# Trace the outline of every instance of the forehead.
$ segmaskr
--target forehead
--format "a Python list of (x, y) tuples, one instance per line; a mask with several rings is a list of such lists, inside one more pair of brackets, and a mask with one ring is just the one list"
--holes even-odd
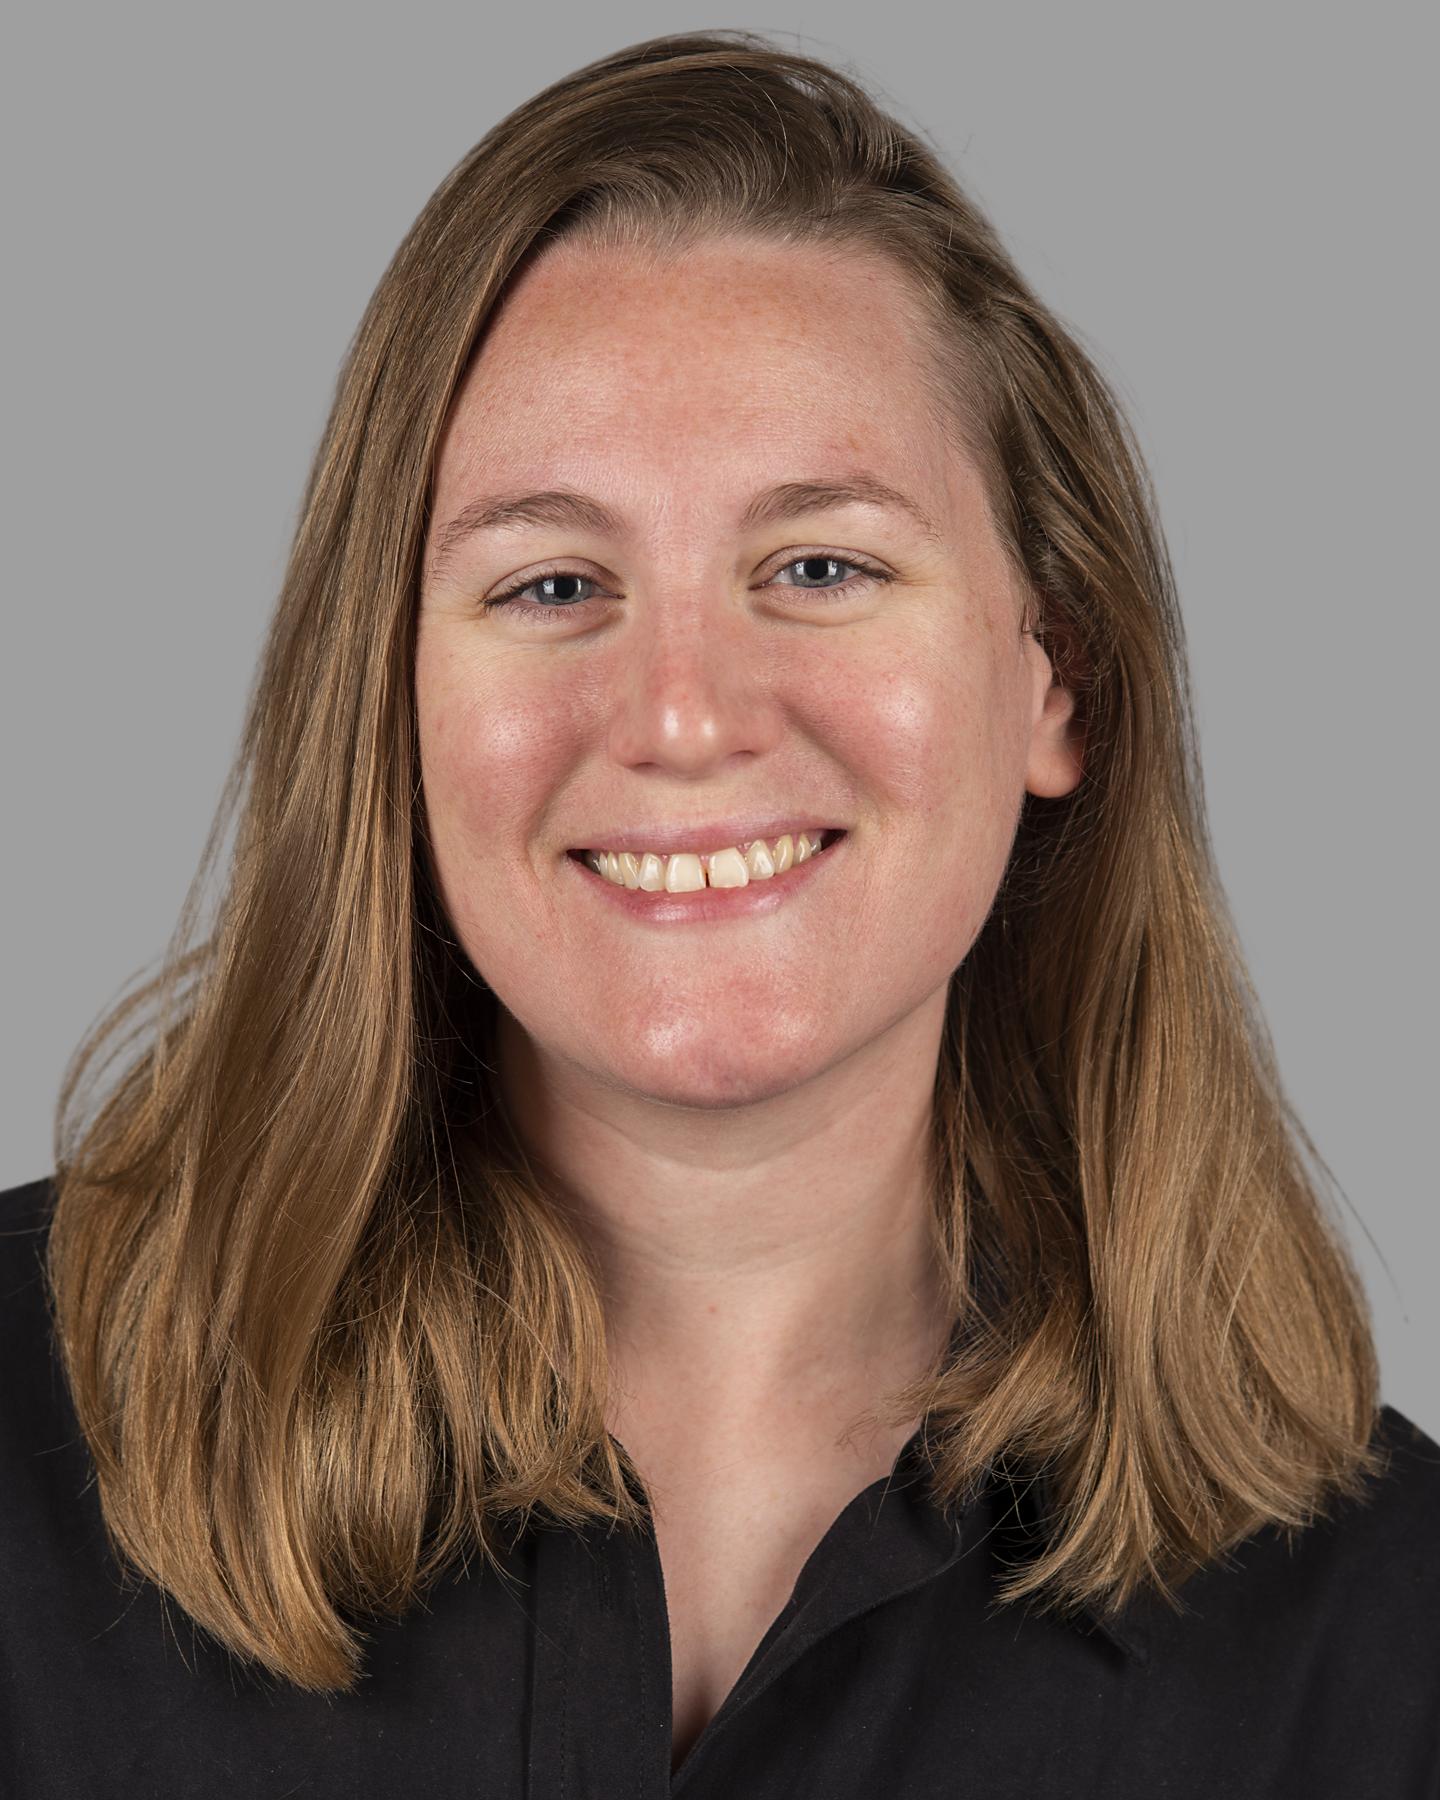
[(939, 456), (941, 435), (923, 373), (932, 354), (918, 300), (898, 266), (874, 250), (722, 239), (664, 257), (562, 241), (524, 270), (492, 316), (449, 411), (437, 472), (440, 502), (485, 470), (541, 476), (562, 460), (579, 476), (578, 463), (661, 457), (676, 467), (730, 467), (750, 456), (758, 464), (835, 455), (874, 467), (882, 459), (915, 478)]

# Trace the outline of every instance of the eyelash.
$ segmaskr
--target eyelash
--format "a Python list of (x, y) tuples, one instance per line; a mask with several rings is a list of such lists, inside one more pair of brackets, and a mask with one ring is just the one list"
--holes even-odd
[[(482, 602), (482, 610), (486, 612), (499, 607), (512, 605), (518, 597), (546, 580), (566, 578), (596, 583), (596, 579), (562, 566), (544, 570)], [(867, 580), (883, 583), (893, 579), (885, 570), (855, 558), (843, 558), (825, 553), (806, 553), (791, 559), (775, 571), (776, 575), (802, 562), (821, 561), (855, 569)], [(562, 614), (583, 609), (590, 600), (566, 601), (515, 608), (516, 614)], [(854, 577), (836, 588), (809, 588), (797, 587), (795, 591), (812, 594), (843, 594), (850, 590)]]

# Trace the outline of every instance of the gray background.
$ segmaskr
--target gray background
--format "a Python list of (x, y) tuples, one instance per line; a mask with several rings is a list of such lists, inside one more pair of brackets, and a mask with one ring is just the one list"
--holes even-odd
[(1423, 127), (1434, 44), (1418, 6), (1132, 5), (810, 6), (729, 15), (694, 5), (497, 9), (411, 2), (404, 9), (330, 5), (36, 7), (11, 31), (3, 119), (7, 192), (4, 481), (9, 566), (0, 703), (5, 852), (2, 1186), (50, 1172), (52, 1108), (64, 1059), (88, 1024), (165, 946), (214, 811), (340, 355), (393, 248), (445, 171), (511, 106), (591, 58), (662, 31), (738, 24), (854, 69), (902, 119), (929, 132), (1036, 284), (1116, 383), (1154, 472), (1187, 620), (1214, 840), (1289, 1090), (1347, 1196), (1341, 1214), (1373, 1299), (1388, 1401), (1440, 1436), (1432, 1021), (1434, 667), (1434, 137)]

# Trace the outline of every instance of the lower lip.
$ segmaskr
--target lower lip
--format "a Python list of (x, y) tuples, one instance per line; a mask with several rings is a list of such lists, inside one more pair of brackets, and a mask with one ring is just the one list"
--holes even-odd
[(824, 875), (825, 867), (843, 852), (850, 836), (848, 832), (824, 849), (780, 875), (756, 880), (738, 888), (706, 888), (678, 894), (632, 889), (607, 881), (576, 856), (568, 854), (562, 860), (601, 900), (641, 923), (667, 926), (744, 920), (768, 915), (810, 889)]

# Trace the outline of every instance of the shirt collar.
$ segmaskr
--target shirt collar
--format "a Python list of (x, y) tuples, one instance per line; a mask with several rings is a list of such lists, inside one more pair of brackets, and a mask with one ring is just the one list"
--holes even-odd
[[(1056, 1488), (1050, 1471), (1042, 1468), (1019, 1480), (993, 1460), (983, 1471), (978, 1490), (997, 1483), (1010, 1489), (1021, 1530), (1031, 1550), (1048, 1542), (1058, 1515)], [(1137, 1592), (1123, 1607), (1107, 1613), (1097, 1603), (1078, 1607), (1071, 1616), (1074, 1626), (1099, 1633), (1133, 1662), (1144, 1667), (1151, 1658), (1151, 1642), (1140, 1617), (1145, 1603)], [(990, 1310), (1003, 1302), (1006, 1283), (995, 1259), (983, 1243), (976, 1247), (975, 1285), (980, 1304)], [(920, 1447), (925, 1431), (924, 1422), (901, 1452), (906, 1465), (920, 1466)], [(964, 1319), (957, 1319), (952, 1328), (950, 1346), (952, 1357), (966, 1339), (971, 1325)]]
[[(1006, 1524), (1004, 1535), (1013, 1538), (1016, 1555), (1031, 1554), (1048, 1541), (1057, 1513), (1055, 1484), (1049, 1471), (1042, 1469), (1029, 1476), (1010, 1474), (998, 1458), (985, 1467), (972, 1492), (976, 1498), (988, 1492), (998, 1495)], [(1101, 1635), (1131, 1661), (1143, 1667), (1150, 1661), (1151, 1644), (1140, 1617), (1142, 1602), (1134, 1594), (1124, 1607), (1108, 1613), (1097, 1604), (1081, 1605), (1065, 1618), (1070, 1627)], [(918, 1480), (925, 1467), (922, 1445), (926, 1428), (922, 1425), (906, 1444), (896, 1464), (895, 1478), (907, 1483)], [(963, 1502), (951, 1529), (958, 1539), (963, 1531), (963, 1517), (969, 1506)]]
[[(1041, 1547), (1050, 1541), (1058, 1514), (1057, 1487), (1048, 1468), (1020, 1478), (997, 1473), (993, 1465), (986, 1474), (1007, 1484), (1019, 1519), (1021, 1532), (1034, 1544)], [(1098, 1602), (1080, 1605), (1071, 1616), (1071, 1622), (1084, 1629), (1101, 1634), (1130, 1660), (1142, 1666), (1150, 1661), (1151, 1645), (1140, 1616), (1142, 1603), (1136, 1594), (1122, 1607), (1107, 1612)]]

